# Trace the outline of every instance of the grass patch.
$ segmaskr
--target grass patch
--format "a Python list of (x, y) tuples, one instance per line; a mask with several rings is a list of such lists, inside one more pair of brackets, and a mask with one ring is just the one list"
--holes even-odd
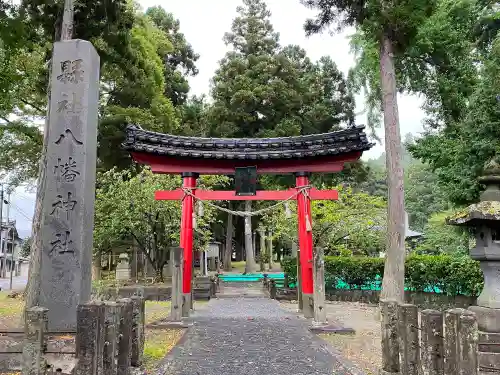
[(231, 262), (232, 269), (243, 273), (245, 271), (245, 267), (246, 263), (245, 261), (242, 261), (238, 262)]
[(184, 332), (184, 329), (147, 329), (145, 334), (144, 359), (144, 367), (146, 371), (153, 371), (157, 366), (159, 361), (161, 361), (165, 357), (181, 338)]
[(146, 324), (150, 324), (156, 321), (161, 320), (166, 318), (170, 315), (170, 311), (171, 305), (170, 301), (146, 301), (145, 304), (146, 307), (145, 312), (145, 320)]
[(9, 292), (0, 292), (0, 326), (3, 328), (12, 328), (17, 327), (20, 321), (20, 318), (23, 312), (25, 304), (23, 298), (8, 298)]

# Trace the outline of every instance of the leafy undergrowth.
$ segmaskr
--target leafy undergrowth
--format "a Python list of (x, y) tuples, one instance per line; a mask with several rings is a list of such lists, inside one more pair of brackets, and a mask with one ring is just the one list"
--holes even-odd
[(24, 308), (24, 301), (21, 297), (15, 298), (8, 298), (9, 292), (0, 292), (0, 329), (15, 328), (19, 326), (20, 322), (21, 315)]

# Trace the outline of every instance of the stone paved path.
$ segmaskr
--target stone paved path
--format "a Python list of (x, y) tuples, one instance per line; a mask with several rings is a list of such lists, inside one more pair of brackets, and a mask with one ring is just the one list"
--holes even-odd
[(346, 375), (351, 374), (333, 354), (327, 348), (326, 344), (307, 330), (307, 322), (298, 318), (292, 313), (281, 308), (278, 302), (265, 297), (251, 296), (233, 297), (234, 290), (231, 290), (231, 298), (212, 299), (203, 309), (192, 314), (194, 325), (190, 328), (184, 340), (176, 346), (168, 356), (160, 373), (164, 375), (312, 375)]

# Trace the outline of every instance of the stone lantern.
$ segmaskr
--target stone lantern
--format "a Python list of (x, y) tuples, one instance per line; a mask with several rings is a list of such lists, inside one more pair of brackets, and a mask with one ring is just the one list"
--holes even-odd
[[(484, 276), (484, 288), (477, 300), (477, 306), (472, 306), (468, 309), (476, 314), (480, 333), (479, 342), (500, 344), (500, 168), (499, 159), (495, 158), (486, 164), (483, 174), (478, 180), (487, 187), (480, 197), (480, 202), (469, 206), (463, 211), (448, 219), (448, 224), (472, 228), (475, 234), (476, 244), (470, 251), (471, 258), (480, 262), (480, 266)], [(500, 364), (500, 353), (480, 353), (479, 359), (480, 365), (497, 368)]]

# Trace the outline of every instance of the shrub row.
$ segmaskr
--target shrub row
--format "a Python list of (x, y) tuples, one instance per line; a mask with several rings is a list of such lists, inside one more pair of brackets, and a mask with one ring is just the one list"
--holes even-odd
[[(423, 292), (435, 292), (450, 295), (463, 295), (477, 297), (483, 288), (483, 275), (478, 262), (466, 256), (460, 257), (455, 257), (447, 255), (412, 255), (406, 258), (405, 271), (405, 288), (412, 291)], [(325, 281), (327, 289), (343, 288), (356, 289), (375, 289), (380, 286), (380, 282), (384, 271), (384, 259), (367, 257), (325, 257)], [(296, 279), (296, 258), (286, 258), (281, 261), (284, 272), (288, 274), (290, 282), (294, 283)]]

